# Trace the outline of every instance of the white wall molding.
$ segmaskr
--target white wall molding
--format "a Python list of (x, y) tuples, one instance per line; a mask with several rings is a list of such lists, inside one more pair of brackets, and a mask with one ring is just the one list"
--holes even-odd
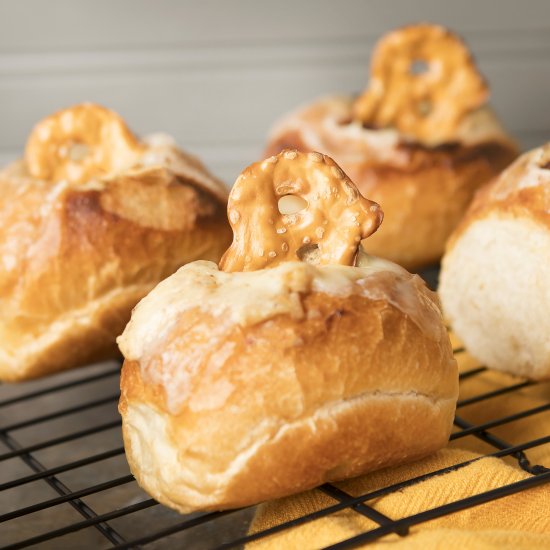
[[(169, 72), (175, 70), (206, 72), (214, 70), (230, 70), (267, 69), (292, 65), (314, 64), (329, 66), (342, 63), (363, 66), (366, 73), (372, 48), (378, 37), (348, 37), (335, 38), (327, 40), (320, 37), (303, 40), (287, 41), (283, 43), (240, 39), (224, 45), (206, 44), (175, 44), (167, 47), (98, 49), (75, 51), (56, 51), (0, 53), (0, 77), (4, 78), (20, 76), (45, 77), (68, 74), (75, 75), (97, 73)], [(516, 62), (524, 60), (547, 62), (550, 56), (550, 29), (530, 31), (495, 31), (491, 33), (472, 33), (472, 37), (466, 39), (479, 61), (483, 64)]]

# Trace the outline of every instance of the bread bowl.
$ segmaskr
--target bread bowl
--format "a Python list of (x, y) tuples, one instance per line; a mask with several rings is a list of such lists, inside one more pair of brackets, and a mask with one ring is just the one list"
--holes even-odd
[(473, 356), (490, 367), (533, 379), (550, 379), (550, 345), (548, 315), (550, 304), (550, 142), (524, 154), (492, 183), (480, 191), (463, 220), (450, 239), (443, 259), (440, 280), (440, 293), (445, 312), (453, 328)]
[[(427, 455), (447, 444), (458, 392), (457, 368), (436, 297), (421, 280), (393, 263), (368, 256), (359, 249), (360, 241), (375, 231), (383, 218), (379, 206), (361, 196), (344, 172), (326, 155), (288, 150), (247, 168), (237, 180), (229, 196), (228, 213), (234, 232), (233, 242), (219, 264), (201, 261), (186, 265), (157, 286), (136, 308), (118, 343), (125, 358), (121, 379), (120, 409), (127, 460), (139, 484), (158, 501), (181, 512), (227, 509), (252, 504)], [(289, 196), (306, 202), (290, 208), (281, 206), (281, 199)]]
[(39, 122), (30, 134), (23, 159), (14, 162), (0, 172), (0, 379), (10, 381), (25, 380), (95, 361), (119, 356), (115, 341), (129, 319), (131, 308), (160, 281), (186, 262), (200, 258), (218, 260), (230, 239), (230, 230), (225, 217), (226, 189), (197, 159), (176, 148), (166, 137), (154, 136), (147, 140), (138, 140), (114, 112), (94, 104), (81, 104), (59, 112)]
[(495, 176), (517, 156), (517, 146), (504, 130), (488, 103), (489, 90), (464, 43), (447, 29), (436, 25), (418, 24), (391, 31), (381, 39), (373, 52), (369, 85), (360, 96), (329, 96), (304, 105), (276, 122), (269, 135), (265, 155), (274, 155), (287, 146), (304, 151), (321, 151), (333, 157), (356, 184), (361, 193), (380, 203), (385, 213), (384, 226), (364, 244), (366, 252), (390, 259), (412, 270), (437, 262), (443, 253), (445, 241), (464, 213), (476, 190)]

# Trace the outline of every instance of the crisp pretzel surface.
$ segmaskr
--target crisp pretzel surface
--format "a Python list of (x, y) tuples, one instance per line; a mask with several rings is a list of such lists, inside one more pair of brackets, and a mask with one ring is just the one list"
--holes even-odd
[(35, 126), (28, 139), (25, 151), (25, 159), (30, 174), (36, 178), (55, 181), (64, 180), (73, 183), (82, 183), (96, 176), (107, 175), (121, 171), (132, 165), (144, 148), (128, 128), (121, 117), (109, 109), (94, 104), (86, 103), (65, 109), (45, 118)]
[(369, 88), (356, 100), (354, 107), (354, 118), (369, 127), (381, 128), (394, 127), (406, 136), (428, 144), (437, 144), (452, 140), (460, 123), (467, 114), (485, 103), (489, 94), (488, 87), (480, 74), (468, 49), (459, 37), (444, 27), (426, 24), (420, 24), (395, 30), (383, 37), (376, 47), (372, 58)]
[[(382, 221), (383, 215), (379, 205), (361, 196), (354, 184), (331, 158), (316, 152), (302, 153), (288, 148), (277, 155), (251, 165), (239, 176), (230, 194), (228, 205), (229, 220), (234, 233), (233, 243), (222, 258), (220, 268), (225, 271), (250, 271), (273, 267), (285, 261), (307, 260), (320, 265), (334, 264), (353, 265), (361, 240), (375, 232)], [(294, 205), (282, 205), (283, 200), (293, 197)]]

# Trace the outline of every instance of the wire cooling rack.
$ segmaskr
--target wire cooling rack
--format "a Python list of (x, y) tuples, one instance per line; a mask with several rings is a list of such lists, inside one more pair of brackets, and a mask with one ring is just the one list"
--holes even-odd
[[(255, 508), (182, 516), (164, 507), (146, 495), (137, 485), (126, 464), (120, 431), (120, 419), (117, 412), (119, 364), (112, 362), (88, 367), (43, 380), (24, 384), (0, 386), (0, 547), (12, 549), (31, 547), (48, 548), (163, 548), (182, 547), (195, 549), (243, 547), (248, 542), (348, 509), (374, 520), (377, 527), (329, 547), (334, 549), (353, 548), (392, 533), (405, 537), (412, 526), (546, 483), (550, 482), (550, 468), (529, 462), (529, 451), (550, 443), (550, 435), (527, 441), (508, 441), (502, 438), (502, 428), (524, 419), (536, 422), (536, 415), (550, 410), (550, 390), (545, 404), (486, 421), (480, 424), (471, 424), (461, 412), (472, 404), (513, 396), (536, 383), (519, 379), (490, 391), (459, 400), (452, 439), (477, 438), (487, 445), (487, 456), (512, 458), (530, 475), (526, 479), (403, 518), (393, 519), (382, 514), (368, 501), (400, 490), (421, 480), (460, 468), (461, 463), (355, 497), (328, 483), (318, 488), (335, 501), (333, 505), (253, 534), (247, 533)], [(461, 382), (484, 375), (485, 367), (478, 366), (461, 373)], [(458, 348), (454, 354), (462, 354), (465, 350)], [(492, 431), (498, 427), (499, 437)]]

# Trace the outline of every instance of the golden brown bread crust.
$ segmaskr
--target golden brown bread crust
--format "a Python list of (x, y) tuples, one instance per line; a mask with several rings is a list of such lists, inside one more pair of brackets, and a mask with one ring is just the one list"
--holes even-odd
[[(445, 445), (450, 432), (457, 395), (457, 369), (445, 330), (434, 338), (388, 301), (358, 295), (338, 296), (315, 292), (300, 297), (305, 316), (298, 320), (285, 313), (246, 327), (232, 322), (228, 316), (214, 316), (197, 308), (184, 311), (170, 329), (141, 362), (126, 360), (122, 370), (120, 407), (127, 458), (139, 483), (157, 500), (182, 512), (238, 507), (304, 490), (328, 480), (336, 480), (424, 456)], [(179, 401), (175, 411), (162, 386), (150, 382), (151, 374), (176, 386)], [(414, 283), (422, 300), (436, 300), (424, 286)], [(384, 272), (380, 277), (391, 279), (392, 275)]]
[[(533, 157), (538, 151), (546, 150), (550, 156), (550, 145), (547, 144), (538, 149), (524, 154), (497, 178), (481, 188), (476, 193), (466, 213), (448, 241), (446, 250), (451, 250), (466, 228), (477, 220), (482, 219), (494, 214), (515, 218), (526, 217), (534, 220), (550, 228), (550, 218), (548, 214), (550, 207), (550, 186), (548, 182), (550, 178), (550, 162), (543, 170), (547, 173), (546, 177), (539, 175), (532, 175), (533, 167)], [(524, 185), (525, 177), (531, 177), (532, 181), (528, 185)], [(541, 167), (546, 165), (541, 162)]]
[[(451, 146), (438, 151), (421, 150), (422, 163), (412, 162), (410, 170), (381, 167), (365, 167), (362, 176), (358, 174), (355, 179), (365, 184), (359, 187), (377, 202), (384, 205), (385, 222), (379, 231), (363, 245), (368, 253), (388, 258), (410, 269), (415, 269), (438, 262), (444, 251), (446, 240), (463, 216), (476, 190), (496, 175), (515, 158), (516, 152), (494, 143), (475, 147)], [(414, 147), (403, 146), (404, 149), (412, 149), (411, 158), (415, 155)]]
[(122, 176), (85, 185), (73, 185), (35, 180), (29, 176), (23, 163), (18, 161), (0, 173), (0, 256), (3, 260), (0, 264), (0, 379), (13, 381), (32, 378), (97, 360), (119, 356), (114, 340), (129, 320), (131, 308), (160, 281), (186, 262), (201, 258), (217, 260), (231, 239), (225, 215), (225, 203), (193, 182), (159, 169), (134, 176)]
[(303, 151), (317, 150), (333, 157), (356, 185), (363, 195), (380, 204), (384, 213), (384, 222), (378, 232), (362, 244), (368, 253), (391, 259), (409, 269), (414, 269), (438, 261), (443, 253), (446, 240), (463, 215), (476, 190), (493, 178), (517, 156), (517, 147), (503, 134), (488, 134), (476, 143), (455, 143), (433, 148), (403, 142), (386, 131), (376, 131), (363, 128), (352, 122), (352, 99), (336, 97), (318, 101), (296, 112), (280, 122), (272, 131), (265, 154), (270, 155), (276, 154), (283, 148), (291, 147)]

